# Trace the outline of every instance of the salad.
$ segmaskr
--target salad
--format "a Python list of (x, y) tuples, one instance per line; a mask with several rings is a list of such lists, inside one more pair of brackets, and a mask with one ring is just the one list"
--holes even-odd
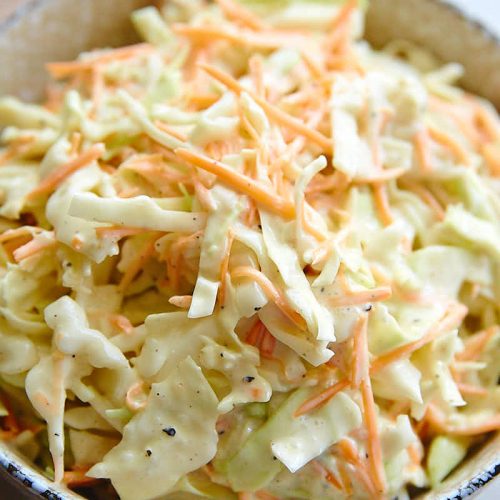
[(92, 495), (92, 488), (107, 487), (107, 499), (144, 500), (156, 498), (279, 499), (407, 498), (422, 489), (436, 487), (466, 456), (500, 426), (499, 352), (500, 256), (500, 120), (491, 104), (454, 86), (462, 71), (458, 64), (442, 64), (420, 48), (400, 40), (377, 52), (361, 39), (364, 3), (296, 0), (168, 0), (163, 8), (147, 7), (133, 13), (132, 20), (144, 43), (83, 53), (74, 61), (47, 64), (52, 80), (43, 105), (28, 104), (11, 97), (0, 98), (0, 306), (0, 394), (1, 436), (54, 480)]

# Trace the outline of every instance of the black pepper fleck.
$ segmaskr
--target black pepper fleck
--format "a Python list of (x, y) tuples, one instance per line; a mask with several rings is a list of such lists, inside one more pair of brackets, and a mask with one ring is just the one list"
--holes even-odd
[(172, 427), (167, 427), (169, 428), (164, 428), (163, 431), (165, 433), (169, 436), (172, 437), (176, 435), (176, 430)]
[(245, 376), (244, 378), (243, 376), (243, 381), (247, 383), (250, 383), (256, 378), (252, 376)]
[(261, 310), (261, 307), (257, 307), (259, 306), (255, 307), (254, 306), (254, 311), (258, 311)]
[(322, 294), (325, 290), (325, 287), (321, 287), (320, 291)]
[(372, 306), (373, 305), (369, 304), (365, 306), (364, 311), (367, 312), (371, 311), (372, 310)]
[(222, 358), (224, 358), (224, 355), (221, 351), (220, 356)]
[(152, 455), (152, 451), (148, 449), (146, 451), (147, 456), (150, 457)]
[(273, 460), (277, 460), (277, 457), (275, 456), (273, 456)]
[(220, 430), (219, 432), (218, 430), (218, 435), (222, 435), (226, 432), (224, 430)]

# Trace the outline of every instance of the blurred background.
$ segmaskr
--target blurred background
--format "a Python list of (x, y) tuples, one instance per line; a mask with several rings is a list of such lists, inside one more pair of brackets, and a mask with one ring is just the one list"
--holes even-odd
[[(499, 36), (500, 36), (500, 0), (446, 0), (448, 3), (455, 4), (475, 18), (480, 21)], [(19, 6), (36, 0), (0, 0), (0, 19), (3, 19), (12, 13)]]

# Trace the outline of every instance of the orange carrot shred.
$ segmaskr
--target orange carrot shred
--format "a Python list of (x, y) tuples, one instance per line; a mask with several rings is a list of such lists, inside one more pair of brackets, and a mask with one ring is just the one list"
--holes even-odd
[(184, 295), (182, 296), (173, 296), (167, 301), (171, 304), (182, 309), (187, 309), (191, 306), (192, 300), (192, 295)]
[(222, 83), (238, 95), (242, 92), (247, 92), (264, 110), (272, 120), (295, 131), (297, 133), (306, 137), (326, 151), (330, 153), (332, 149), (332, 141), (319, 132), (309, 128), (299, 120), (285, 112), (249, 90), (244, 88), (240, 83), (231, 76), (212, 66), (205, 64), (198, 65), (211, 76)]
[(380, 219), (385, 226), (392, 224), (394, 218), (391, 212), (388, 198), (387, 189), (384, 184), (373, 184), (372, 187), (374, 198), (375, 205)]
[(46, 64), (46, 68), (53, 77), (57, 79), (65, 78), (79, 72), (92, 69), (93, 65), (105, 63), (115, 60), (125, 59), (150, 52), (155, 49), (152, 45), (145, 43), (139, 43), (141, 44), (131, 45), (109, 50), (102, 54), (91, 57), (85, 60), (81, 60), (65, 62), (52, 62)]
[(433, 403), (429, 403), (426, 411), (425, 418), (438, 432), (449, 434), (465, 436), (473, 436), (490, 432), (495, 431), (500, 429), (500, 413), (487, 418), (484, 418), (482, 422), (468, 423), (465, 425), (452, 424), (448, 422), (445, 413), (434, 404)]
[(154, 123), (159, 129), (165, 132), (175, 138), (185, 143), (188, 139), (187, 135), (175, 129), (169, 125), (157, 119)]
[(392, 290), (390, 286), (380, 286), (380, 287), (357, 292), (353, 292), (345, 290), (341, 296), (329, 297), (328, 300), (329, 304), (333, 307), (344, 307), (382, 301), (386, 300), (392, 296)]
[(294, 416), (298, 417), (311, 411), (323, 405), (335, 396), (336, 394), (349, 387), (350, 382), (346, 379), (344, 379), (331, 386), (326, 389), (319, 394), (308, 399), (295, 411)]
[(432, 126), (428, 126), (428, 132), (430, 137), (437, 142), (443, 146), (451, 151), (457, 159), (465, 165), (469, 165), (470, 161), (469, 154), (455, 139), (436, 127)]
[(295, 311), (288, 303), (282, 292), (276, 287), (266, 275), (256, 269), (249, 266), (241, 266), (231, 270), (231, 278), (233, 279), (245, 277), (253, 280), (262, 288), (268, 299), (273, 301), (275, 304), (283, 313), (286, 316), (302, 330), (306, 330), (307, 328), (305, 321), (300, 314)]
[(104, 226), (96, 228), (96, 234), (98, 238), (110, 238), (119, 240), (124, 237), (130, 236), (143, 233), (147, 231), (146, 229), (130, 227), (122, 226)]
[(265, 23), (248, 9), (232, 0), (216, 0), (221, 9), (227, 17), (231, 20), (239, 22), (243, 25), (254, 30), (261, 30), (266, 28)]
[(143, 268), (144, 264), (153, 254), (155, 250), (155, 243), (160, 236), (160, 233), (155, 232), (145, 243), (142, 249), (138, 253), (135, 258), (135, 259), (129, 266), (123, 275), (119, 284), (119, 289), (123, 291), (128, 287), (135, 277), (141, 270)]
[(73, 470), (65, 471), (63, 477), (63, 482), (67, 487), (72, 488), (89, 487), (97, 484), (102, 480), (100, 479), (86, 476), (87, 469), (75, 469)]
[(125, 316), (120, 314), (109, 314), (109, 320), (112, 326), (113, 326), (119, 330), (125, 332), (123, 333), (129, 334), (133, 332), (134, 328), (132, 324), (129, 319)]
[(87, 150), (74, 159), (58, 167), (49, 174), (46, 178), (42, 180), (38, 186), (27, 195), (28, 199), (34, 198), (40, 195), (44, 195), (49, 194), (56, 189), (58, 185), (62, 182), (69, 176), (78, 170), (86, 166), (90, 163), (96, 160), (102, 156), (105, 150), (104, 144), (98, 143), (92, 146)]
[(228, 271), (230, 255), (231, 250), (234, 239), (234, 232), (231, 230), (228, 231), (224, 256), (221, 263), (220, 276), (219, 299), (220, 305), (225, 305), (226, 280), (226, 276)]
[(288, 219), (292, 219), (295, 214), (295, 209), (292, 203), (278, 197), (266, 188), (260, 185), (252, 179), (238, 172), (221, 162), (212, 159), (202, 154), (189, 150), (180, 148), (175, 150), (175, 154), (183, 160), (193, 165), (216, 175), (224, 182), (228, 184), (234, 189), (253, 198), (259, 203), (263, 205), (269, 210), (274, 212)]
[(493, 177), (500, 177), (500, 145), (492, 143), (486, 143), (481, 149), (482, 154), (484, 158), (490, 173)]
[(381, 443), (377, 423), (377, 418), (373, 393), (372, 391), (370, 377), (366, 376), (361, 383), (361, 393), (363, 402), (365, 423), (368, 431), (368, 441), (367, 445), (369, 450), (369, 455), (368, 459), (370, 464), (372, 478), (375, 486), (378, 493), (383, 494), (386, 488), (385, 474), (383, 464)]
[(456, 304), (450, 308), (443, 318), (434, 325), (419, 339), (413, 342), (403, 345), (392, 350), (385, 354), (381, 355), (374, 360), (371, 365), (370, 373), (374, 375), (390, 364), (399, 359), (410, 356), (414, 352), (434, 340), (454, 327), (461, 322), (467, 313), (467, 308), (461, 304)]
[(351, 386), (354, 388), (359, 388), (362, 380), (368, 376), (369, 360), (367, 341), (367, 334), (368, 314), (361, 314), (354, 327), (353, 338), (353, 354), (351, 380)]
[(342, 491), (342, 485), (336, 477), (333, 472), (326, 467), (317, 460), (313, 460), (311, 463), (319, 472), (325, 479), (330, 485), (337, 489)]
[(413, 141), (417, 158), (421, 171), (427, 173), (431, 171), (432, 169), (429, 150), (429, 138), (427, 130), (422, 129), (414, 135)]
[(15, 261), (19, 262), (40, 252), (48, 248), (50, 248), (56, 245), (56, 239), (46, 239), (42, 240), (38, 239), (32, 239), (32, 240), (20, 247), (13, 251), (13, 256)]
[(488, 343), (495, 334), (499, 331), (497, 325), (494, 325), (486, 329), (473, 335), (465, 340), (464, 345), (464, 350), (456, 354), (456, 359), (462, 361), (469, 361), (477, 359)]

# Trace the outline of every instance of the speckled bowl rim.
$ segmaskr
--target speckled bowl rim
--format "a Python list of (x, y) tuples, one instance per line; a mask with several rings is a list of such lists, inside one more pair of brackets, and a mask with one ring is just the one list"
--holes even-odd
[[(62, 486), (55, 484), (32, 467), (24, 463), (22, 458), (4, 442), (0, 442), (0, 466), (17, 485), (25, 496), (35, 498), (39, 497), (51, 500), (74, 500), (84, 498)], [(500, 474), (500, 455), (497, 462), (490, 465), (488, 469), (479, 472), (462, 484), (448, 491), (442, 498), (458, 500), (468, 497), (478, 491)], [(30, 0), (18, 8), (0, 23), (0, 36), (19, 21), (29, 12), (42, 6), (47, 0)], [(478, 28), (493, 41), (500, 45), (500, 38), (475, 19), (470, 19), (459, 7), (444, 1), (440, 2), (447, 7), (455, 15), (461, 17), (467, 17), (470, 23)], [(498, 436), (492, 440), (500, 442)], [(0, 474), (0, 485), (4, 478)]]

